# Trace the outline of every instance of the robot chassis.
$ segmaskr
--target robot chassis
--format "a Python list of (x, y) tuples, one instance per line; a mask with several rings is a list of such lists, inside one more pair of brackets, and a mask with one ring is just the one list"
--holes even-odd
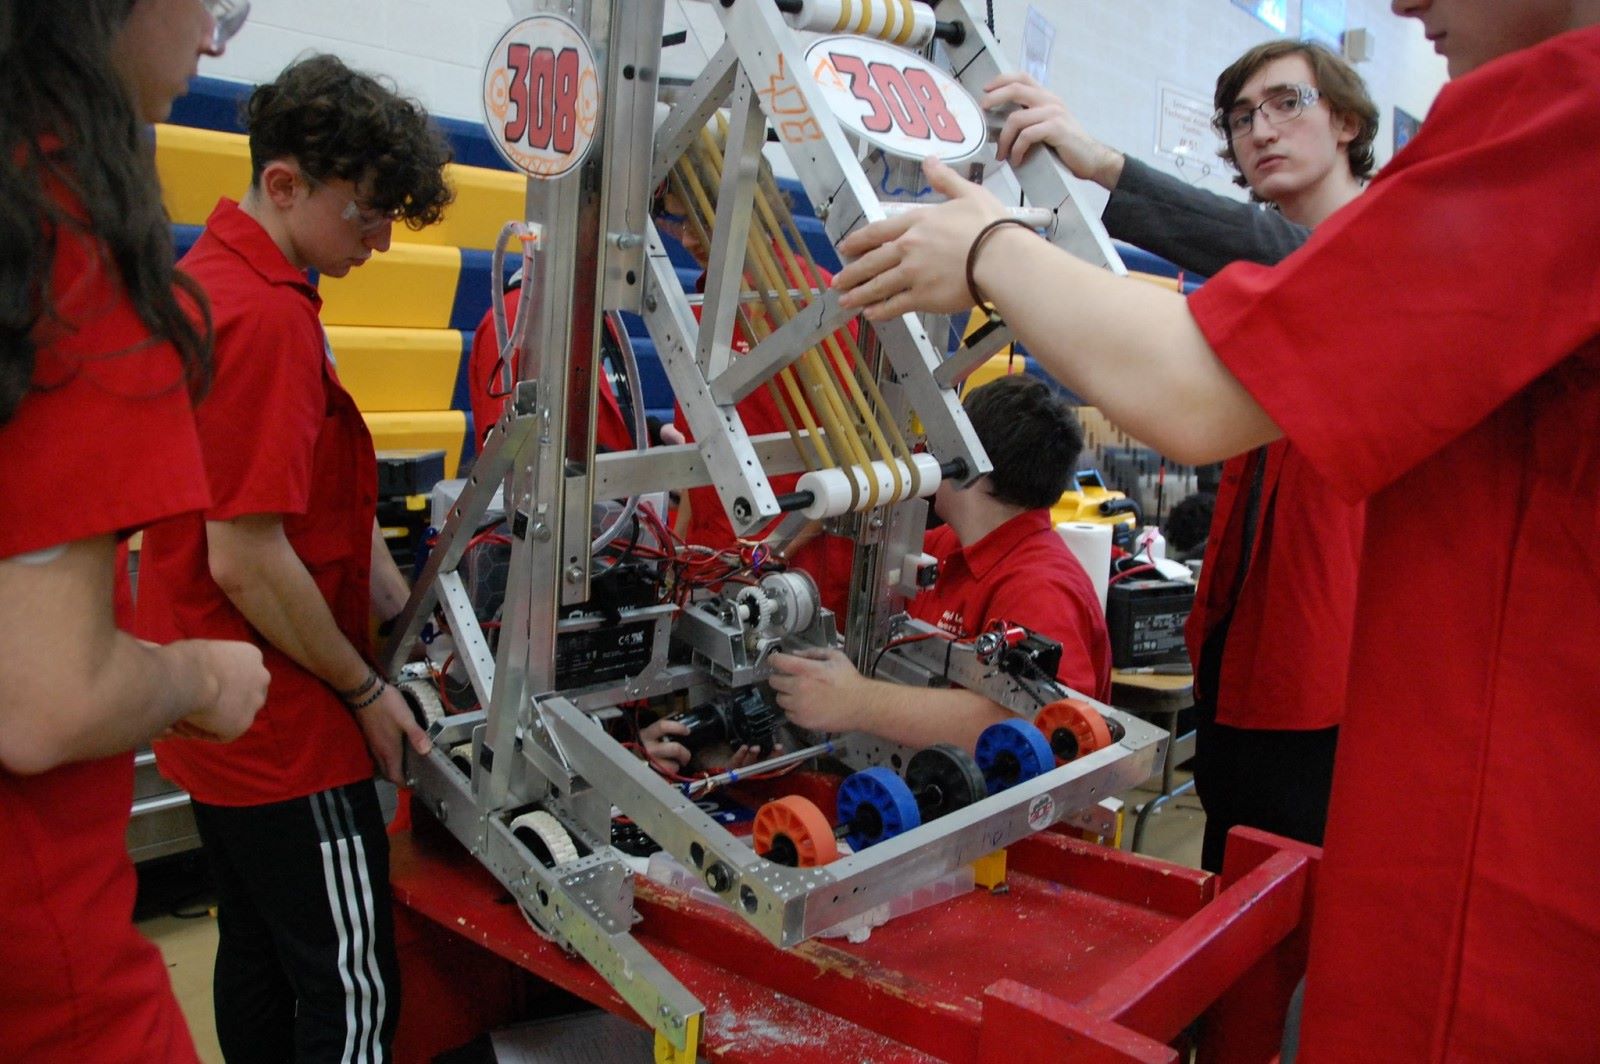
[[(762, 145), (772, 127), (835, 244), (855, 227), (886, 216), (875, 177), (917, 187), (915, 165), (860, 146), (834, 116), (808, 72), (797, 30), (834, 17), (827, 6), (784, 0), (717, 0), (727, 42), (655, 128), (664, 0), (584, 0), (560, 4), (512, 0), (519, 14), (557, 8), (591, 41), (604, 100), (593, 152), (567, 176), (529, 182), (525, 209), (538, 249), (525, 252), (524, 304), (517, 326), (521, 350), (547, 354), (523, 369), (384, 651), (384, 668), (425, 704), (438, 706), (406, 661), (426, 625), (447, 628), (482, 708), (462, 715), (427, 714), (434, 752), (406, 758), (413, 795), (510, 891), (539, 932), (586, 959), (656, 1033), (659, 1058), (693, 1060), (704, 1008), (633, 936), (632, 869), (609, 843), (614, 806), (704, 882), (777, 947), (791, 946), (1060, 820), (1107, 830), (1104, 800), (1149, 778), (1164, 757), (1166, 733), (1015, 664), (1017, 631), (957, 643), (899, 611), (916, 580), (926, 502), (911, 495), (831, 519), (829, 526), (856, 541), (847, 652), (862, 670), (905, 684), (961, 686), (984, 694), (1019, 714), (988, 754), (991, 790), (918, 826), (913, 812), (901, 832), (832, 862), (791, 868), (735, 836), (603, 730), (600, 721), (624, 704), (694, 689), (745, 692), (764, 682), (769, 652), (836, 645), (833, 615), (816, 604), (814, 586), (794, 574), (775, 574), (739, 594), (625, 608), (602, 617), (580, 608), (590, 600), (592, 503), (712, 483), (739, 533), (755, 531), (806, 499), (777, 497), (767, 478), (804, 467), (791, 435), (748, 436), (733, 405), (851, 319), (826, 289), (743, 358), (729, 358)], [(917, 425), (942, 474), (968, 483), (989, 467), (953, 388), (1010, 338), (999, 320), (947, 358), (929, 337), (948, 335), (947, 319), (909, 316), (879, 326), (867, 362), (899, 427)], [(596, 455), (593, 428), (602, 314), (625, 310), (642, 314), (698, 444)], [(702, 322), (698, 325), (648, 212), (652, 192), (720, 108), (730, 113)], [(915, 17), (925, 56), (938, 47), (959, 82), (971, 92), (1004, 69), (995, 41), (963, 0), (941, 0), (930, 8), (864, 0), (868, 29)], [(1048, 238), (1071, 253), (1118, 272), (1123, 268), (1098, 222), (1080, 212), (1064, 169), (1039, 151), (1013, 173), (1028, 205), (1048, 212)], [(459, 568), (495, 492), (503, 487), (512, 554), (498, 645), (492, 653)], [(557, 666), (561, 641), (610, 623), (635, 632), (641, 666), (618, 678), (585, 684)], [(785, 758), (827, 754), (888, 784), (913, 753), (864, 734), (847, 734)], [(1079, 707), (1073, 718), (1104, 720), (1080, 756), (1059, 765), (1040, 748), (1041, 734), (1027, 719), (1042, 705)], [(804, 518), (792, 512), (774, 536), (781, 542)]]

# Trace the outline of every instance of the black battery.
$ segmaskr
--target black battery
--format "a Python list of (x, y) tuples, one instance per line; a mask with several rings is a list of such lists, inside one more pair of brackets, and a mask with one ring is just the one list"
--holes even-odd
[(1108, 588), (1106, 614), (1112, 650), (1112, 665), (1117, 668), (1129, 668), (1188, 661), (1184, 627), (1193, 606), (1195, 585), (1180, 581), (1152, 580), (1128, 580), (1113, 584)]
[(642, 620), (559, 634), (556, 644), (555, 679), (557, 688), (580, 687), (619, 679), (641, 673), (651, 660), (654, 620)]

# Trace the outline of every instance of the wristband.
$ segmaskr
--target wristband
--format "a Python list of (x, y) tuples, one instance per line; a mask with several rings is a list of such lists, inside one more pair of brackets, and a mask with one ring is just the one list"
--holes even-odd
[(376, 669), (370, 669), (368, 675), (361, 683), (350, 689), (334, 689), (337, 696), (347, 703), (354, 699), (359, 698), (369, 690), (375, 683), (379, 682), (379, 677)]
[(374, 690), (364, 698), (359, 701), (347, 701), (347, 708), (354, 712), (365, 708), (373, 703), (384, 693), (388, 686), (385, 681), (379, 679)]
[(983, 306), (988, 302), (978, 290), (975, 280), (975, 268), (979, 251), (988, 238), (1000, 228), (1013, 225), (1032, 231), (1032, 226), (1020, 218), (1005, 217), (992, 221), (983, 227), (974, 238), (967, 254), (965, 266), (965, 280), (974, 306)]

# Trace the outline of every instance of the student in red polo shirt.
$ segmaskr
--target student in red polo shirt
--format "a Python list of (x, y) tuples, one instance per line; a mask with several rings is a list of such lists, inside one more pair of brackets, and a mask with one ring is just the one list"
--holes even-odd
[[(928, 533), (924, 548), (940, 562), (936, 584), (909, 602), (908, 613), (961, 639), (971, 639), (997, 620), (1022, 625), (1062, 644), (1057, 680), (1103, 701), (1110, 694), (1110, 648), (1105, 622), (1091, 580), (1051, 524), (1049, 509), (1070, 483), (1082, 446), (1082, 430), (1068, 405), (1039, 380), (1021, 374), (997, 379), (967, 394), (963, 405), (994, 470), (963, 489), (943, 481), (934, 497), (934, 509), (947, 524)], [(983, 729), (1014, 714), (973, 691), (911, 687), (862, 677), (842, 652), (830, 650), (807, 655), (773, 654), (771, 684), (791, 723), (818, 731), (866, 731), (912, 747), (948, 741), (972, 750)]]
[(199, 640), (152, 648), (122, 633), (112, 607), (116, 543), (150, 521), (203, 507), (208, 499), (189, 403), (209, 377), (209, 341), (184, 313), (172, 287), (195, 288), (173, 272), (170, 235), (140, 125), (164, 119), (203, 55), (217, 55), (242, 18), (220, 28), (202, 0), (103, 0), (79, 5), (32, 5), (26, 15), (7, 15), (0, 47), (0, 227), (6, 232), (0, 275), (7, 306), (0, 313), (0, 618), (7, 644), (0, 661), (0, 977), (0, 1058), (9, 1061), (142, 1061), (187, 1064), (198, 1059), (160, 955), (130, 924), (136, 883), (125, 840), (132, 795), (133, 747), (170, 728), (225, 739), (243, 733), (267, 693), (259, 650), (245, 643)]
[(213, 391), (196, 416), (213, 501), (205, 511), (151, 528), (145, 539), (139, 605), (141, 633), (162, 641), (202, 634), (247, 639), (260, 646), (273, 678), (267, 704), (249, 732), (226, 750), (176, 738), (156, 745), (160, 769), (192, 795), (198, 827), (217, 879), (220, 936), (213, 989), (219, 1042), (229, 1060), (387, 1060), (399, 999), (388, 886), (388, 849), (372, 773), (400, 777), (403, 739), (424, 753), (428, 744), (399, 694), (369, 665), (368, 622), (398, 613), (408, 593), (375, 525), (376, 471), (371, 439), (353, 400), (340, 384), (317, 314), (321, 303), (305, 271), (339, 277), (387, 248), (397, 219), (419, 228), (438, 220), (452, 196), (442, 177), (449, 150), (420, 107), (329, 55), (295, 62), (247, 101), (253, 179), (241, 203), (222, 200), (183, 265), (207, 291), (216, 320), (217, 350)]
[[(508, 396), (500, 392), (502, 363), (491, 309), (486, 311), (475, 331), (468, 359), (468, 388), (476, 441), (481, 445), (488, 431), (498, 422)], [(597, 447), (605, 452), (635, 450), (631, 418), (624, 415), (608, 373), (602, 373), (599, 386), (595, 434)], [(505, 297), (507, 329), (514, 337), (519, 309), (520, 274), (507, 286)], [(683, 438), (674, 427), (651, 418), (646, 420), (650, 443), (683, 443)], [(615, 336), (615, 317), (606, 315), (601, 358), (621, 361), (619, 342)], [(629, 381), (631, 403), (642, 403), (641, 382)], [(517, 367), (512, 365), (510, 378), (513, 382), (517, 379)]]
[(1367, 188), (1277, 268), (1233, 265), (1187, 300), (1095, 271), (1002, 221), (1000, 202), (936, 163), (925, 170), (950, 203), (853, 234), (840, 249), (855, 261), (837, 279), (847, 302), (879, 317), (969, 305), (962, 264), (1039, 359), (1128, 430), (1184, 461), (1206, 461), (1287, 435), (1344, 498), (1368, 500), (1348, 692), (1321, 872), (1316, 883), (1301, 1061), (1594, 1061), (1600, 1050), (1600, 839), (1591, 830), (1547, 830), (1536, 811), (1559, 808), (1572, 825), (1600, 820), (1592, 767), (1599, 760), (1600, 582), (1592, 551), (1600, 536), (1600, 211), (1600, 7), (1591, 0), (1394, 0), (1396, 12), (1419, 19), (1456, 79), (1440, 93), (1422, 130)]
[[(1338, 733), (1346, 702), (1343, 680), (1351, 642), (1364, 507), (1342, 499), (1292, 442), (1279, 440), (1225, 462), (1187, 638), (1195, 675), (1196, 727), (1195, 785), (1206, 814), (1201, 866), (1220, 872), (1228, 830), (1241, 823), (1318, 845), (1323, 841)], [(1259, 203), (1244, 204), (1165, 175), (1092, 139), (1055, 95), (1022, 74), (1007, 74), (989, 85), (984, 106), (1015, 104), (999, 137), (999, 150), (1020, 163), (1034, 143), (1046, 145), (1077, 175), (1111, 191), (1102, 219), (1110, 234), (1168, 259), (1183, 269), (1211, 275), (1237, 259), (1273, 265), (1302, 245), (1315, 227), (1359, 195), (1374, 170), (1378, 113), (1359, 74), (1343, 59), (1314, 42), (1282, 39), (1252, 47), (1218, 76), (1214, 96), (1224, 156)], [(1315, 685), (1301, 682), (1307, 673), (1325, 678)]]

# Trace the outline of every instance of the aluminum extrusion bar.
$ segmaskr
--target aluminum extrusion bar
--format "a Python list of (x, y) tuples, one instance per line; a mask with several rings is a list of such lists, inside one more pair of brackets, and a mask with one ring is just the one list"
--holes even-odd
[(798, 298), (813, 300), (800, 308), (794, 316), (721, 372), (710, 376), (713, 401), (723, 405), (739, 402), (754, 392), (762, 384), (851, 321), (858, 312), (840, 306), (838, 293), (829, 288), (817, 299), (812, 292), (800, 292)]

